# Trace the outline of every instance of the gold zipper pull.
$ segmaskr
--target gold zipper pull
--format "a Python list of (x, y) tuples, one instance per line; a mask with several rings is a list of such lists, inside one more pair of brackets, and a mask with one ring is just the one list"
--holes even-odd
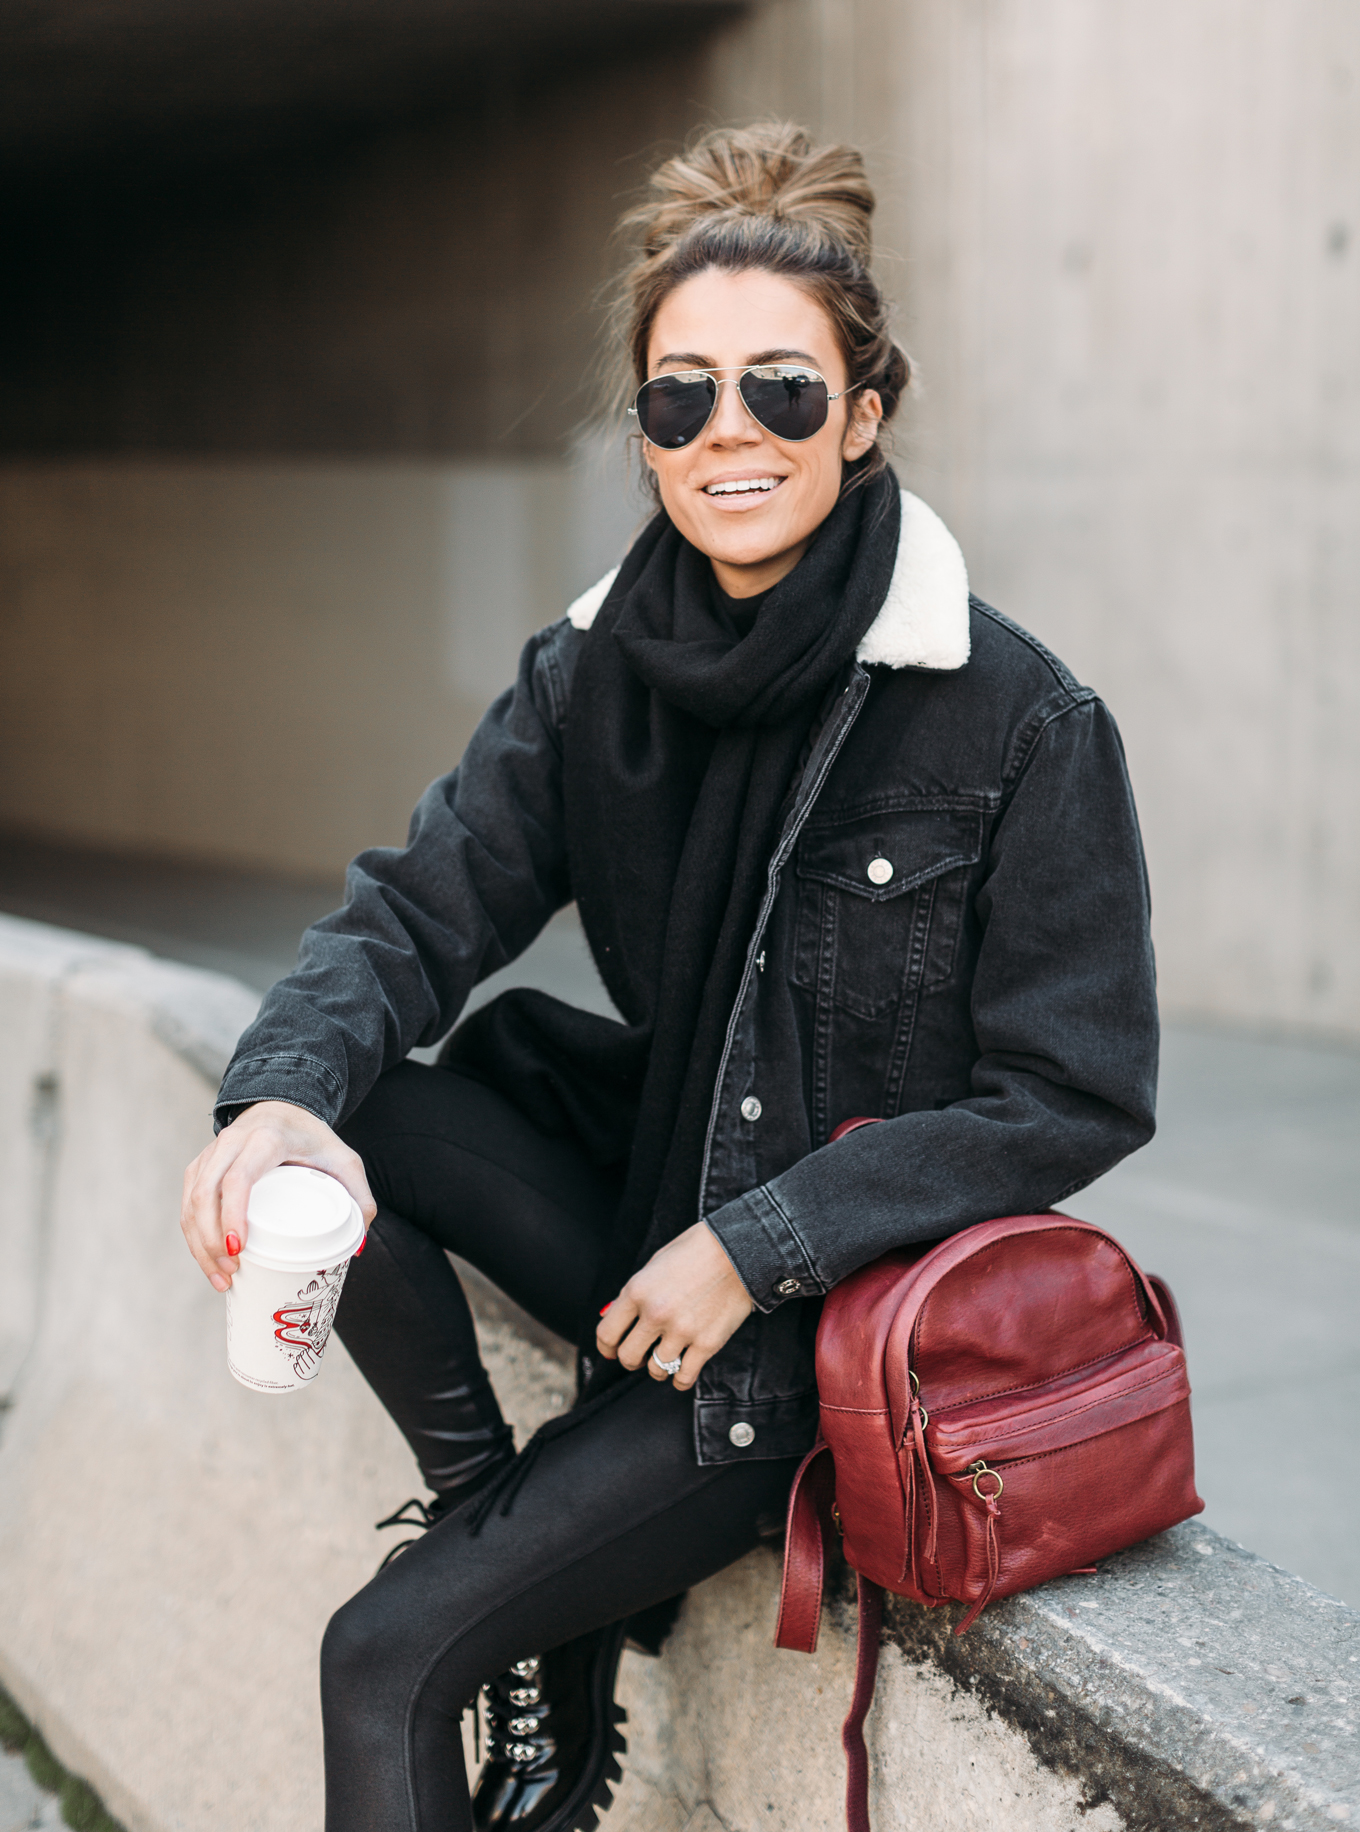
[[(978, 1460), (965, 1472), (972, 1476), (974, 1492), (984, 1502), (997, 1502), (1004, 1490), (1004, 1482), (998, 1471), (989, 1467), (985, 1460)], [(987, 1475), (994, 1479), (996, 1487), (990, 1494), (986, 1494), (979, 1488), (979, 1479)]]

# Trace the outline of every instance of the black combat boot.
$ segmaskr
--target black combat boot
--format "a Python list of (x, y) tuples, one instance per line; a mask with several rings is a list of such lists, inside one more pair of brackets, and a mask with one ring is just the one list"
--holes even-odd
[(541, 1656), (526, 1657), (483, 1687), (487, 1724), (487, 1757), (472, 1802), (476, 1832), (589, 1832), (611, 1801), (611, 1784), (622, 1778), (618, 1758), (627, 1748), (619, 1727), (627, 1715), (614, 1701), (615, 1677), (629, 1627), (626, 1620), (579, 1637)]

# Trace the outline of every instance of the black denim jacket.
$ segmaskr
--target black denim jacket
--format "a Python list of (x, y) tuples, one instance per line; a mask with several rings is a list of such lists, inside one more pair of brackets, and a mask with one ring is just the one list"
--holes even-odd
[[(1068, 1197), (1149, 1139), (1153, 1132), (1158, 1032), (1147, 884), (1137, 822), (1118, 732), (1105, 706), (1030, 635), (968, 594), (953, 540), (922, 503), (905, 496), (903, 545), (889, 600), (827, 706), (774, 854), (714, 1094), (699, 1204), (758, 1307), (699, 1377), (695, 1444), (700, 1463), (795, 1454), (811, 1445), (817, 1423), (812, 1351), (820, 1296), (858, 1267), (901, 1243), (939, 1238), (987, 1217), (1042, 1210)], [(475, 984), (519, 955), (571, 896), (563, 836), (560, 739), (583, 630), (608, 580), (525, 647), (517, 681), (487, 712), (457, 769), (430, 786), (416, 809), (405, 850), (369, 850), (350, 866), (346, 906), (307, 931), (297, 969), (274, 987), (239, 1045), (219, 1092), (219, 1119), (244, 1102), (287, 1098), (335, 1125), (355, 1110), (381, 1072), (449, 1030)], [(863, 1114), (888, 1121), (826, 1144), (838, 1123)]]

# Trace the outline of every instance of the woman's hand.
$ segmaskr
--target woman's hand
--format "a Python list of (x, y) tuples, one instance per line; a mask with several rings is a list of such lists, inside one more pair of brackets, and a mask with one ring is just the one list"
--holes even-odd
[(190, 1251), (216, 1290), (225, 1292), (239, 1266), (239, 1254), (248, 1237), (247, 1206), (252, 1186), (271, 1169), (286, 1163), (308, 1166), (335, 1176), (359, 1204), (366, 1227), (377, 1213), (360, 1158), (324, 1122), (300, 1106), (280, 1101), (261, 1101), (242, 1112), (188, 1167), (184, 1177), (181, 1224)]
[(706, 1224), (698, 1222), (659, 1250), (628, 1282), (608, 1307), (597, 1330), (597, 1348), (608, 1359), (616, 1358), (631, 1371), (641, 1367), (646, 1358), (650, 1375), (661, 1382), (669, 1377), (649, 1357), (654, 1348), (658, 1361), (682, 1360), (673, 1382), (679, 1391), (692, 1388), (703, 1366), (728, 1340), (755, 1307), (721, 1244)]

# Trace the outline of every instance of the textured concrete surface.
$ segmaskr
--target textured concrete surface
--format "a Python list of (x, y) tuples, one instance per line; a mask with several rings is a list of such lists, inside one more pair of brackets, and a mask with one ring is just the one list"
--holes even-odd
[(0, 629), (0, 822), (62, 839), (338, 882), (349, 858), (367, 845), (399, 845), (425, 784), (454, 765), (487, 705), (513, 681), (522, 644), (618, 560), (640, 512), (619, 480), (621, 452), (606, 466), (588, 440), (560, 456), (497, 454), (484, 460), (252, 463), (116, 462), (30, 470), (0, 461), (0, 567), (6, 582), (6, 618)]
[[(1239, 1021), (1290, 1021), (1360, 1033), (1360, 951), (1355, 947), (1360, 825), (1353, 817), (1360, 767), (1360, 520), (1356, 518), (1360, 281), (1355, 200), (1360, 184), (1360, 116), (1354, 101), (1360, 17), (1348, 0), (1206, 0), (1092, 8), (1077, 0), (855, 0), (850, 36), (876, 12), (893, 39), (878, 42), (892, 127), (879, 161), (897, 179), (882, 242), (904, 255), (905, 339), (921, 363), (926, 386), (907, 427), (908, 476), (959, 536), (976, 589), (1041, 638), (1109, 700), (1123, 732), (1147, 843), (1162, 994), (1170, 1009)], [(836, 124), (862, 141), (876, 73), (862, 69)]]
[[(842, 1825), (845, 1770), (838, 1732), (854, 1679), (854, 1623), (842, 1602), (829, 1609), (814, 1657), (775, 1650), (771, 1636), (779, 1570), (774, 1552), (758, 1552), (693, 1593), (659, 1663), (628, 1655), (619, 1693), (629, 1710), (629, 1756), (608, 1832), (653, 1832), (692, 1825), (688, 1815), (706, 1812), (727, 1832), (792, 1831)], [(934, 1665), (886, 1645), (869, 1730), (872, 1766), (871, 1809), (875, 1832), (957, 1832), (989, 1824), (1013, 1832), (1117, 1832), (1123, 1822), (1106, 1808), (1088, 1808), (1078, 1779), (1047, 1766), (1003, 1717)]]
[[(0, 1014), (6, 1069), (16, 1084), (36, 1068), (53, 1089), (45, 1171), (22, 1186), (37, 1210), (26, 1216), (12, 1200), (0, 1212), (0, 1291), (37, 1234), (42, 1250), (36, 1276), (25, 1284), (34, 1307), (0, 1435), (0, 1679), (70, 1771), (89, 1780), (131, 1832), (276, 1832), (320, 1825), (320, 1736), (315, 1655), (328, 1614), (369, 1576), (383, 1548), (371, 1524), (418, 1487), (413, 1461), (337, 1342), (314, 1389), (273, 1402), (244, 1391), (226, 1374), (222, 1306), (185, 1258), (176, 1225), (181, 1167), (207, 1137), (211, 1086), (200, 1067), (221, 1045), (219, 1025), (230, 988), (183, 967), (169, 983), (149, 958), (86, 941), (79, 965), (41, 981), (51, 994), (38, 1050), (21, 1062), (7, 1004)], [(486, 1327), (487, 1356), (512, 1421), (526, 1433), (565, 1401), (563, 1369), (494, 1319)], [(58, 965), (68, 942), (8, 921), (0, 925), (0, 1000), (47, 944)], [(222, 1761), (222, 1699), (232, 1700), (232, 1760)], [(166, 1043), (168, 993), (178, 999), (178, 1049)], [(243, 1013), (254, 998), (236, 988)]]
[[(868, 1726), (874, 1827), (896, 1832), (994, 1825), (1012, 1832), (1222, 1832), (1251, 1825), (1317, 1832), (1360, 1822), (1360, 1753), (1356, 1707), (1360, 1676), (1360, 1616), (1193, 1522), (1108, 1562), (1097, 1577), (1068, 1579), (993, 1608), (963, 1640), (948, 1632), (959, 1611), (931, 1613), (903, 1600), (890, 1601), (879, 1687)], [(842, 1781), (838, 1730), (854, 1671), (852, 1588), (841, 1570), (814, 1658), (782, 1653), (770, 1646), (776, 1558), (762, 1551), (694, 1593), (660, 1663), (629, 1657), (621, 1693), (632, 1715), (627, 1773), (610, 1826), (628, 1832), (686, 1826), (686, 1814), (707, 1807), (730, 1832), (838, 1824)]]
[(1023, 1731), (1039, 1760), (1079, 1773), (1087, 1802), (1108, 1802), (1131, 1832), (1157, 1832), (1166, 1827), (1225, 1828), (1243, 1823), (1308, 1828), (1360, 1822), (1360, 1616), (1328, 1596), (1192, 1521), (1104, 1563), (1097, 1577), (1064, 1579), (987, 1611), (977, 1636), (950, 1638), (947, 1621), (899, 1600), (889, 1608), (889, 1632), (909, 1655), (930, 1655), (969, 1692)]
[[(854, 1623), (842, 1602), (828, 1611), (816, 1656), (777, 1651), (771, 1643), (779, 1569), (775, 1553), (762, 1550), (693, 1593), (660, 1662), (627, 1656), (619, 1694), (630, 1713), (625, 1778), (607, 1825), (610, 1832), (675, 1832), (695, 1822), (732, 1832), (797, 1832), (843, 1824), (844, 1770), (839, 1727), (853, 1687)], [(1045, 1764), (1006, 1720), (935, 1665), (886, 1646), (868, 1735), (872, 1762), (871, 1807), (875, 1832), (961, 1832), (989, 1823), (1010, 1832), (1117, 1832), (1123, 1822), (1107, 1808), (1087, 1806), (1079, 1780)]]

